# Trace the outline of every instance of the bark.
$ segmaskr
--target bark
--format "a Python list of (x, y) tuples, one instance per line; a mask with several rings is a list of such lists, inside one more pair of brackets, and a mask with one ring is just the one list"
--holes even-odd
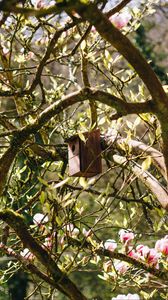
[(152, 267), (139, 260), (135, 260), (135, 259), (125, 254), (120, 252), (112, 251), (105, 249), (101, 247), (97, 249), (98, 248), (94, 248), (92, 244), (87, 241), (80, 241), (70, 237), (69, 239), (69, 243), (73, 246), (75, 246), (85, 248), (91, 250), (93, 254), (95, 253), (100, 256), (112, 258), (110, 259), (116, 259), (122, 261), (128, 262), (130, 264), (151, 274), (162, 280), (168, 280), (168, 276), (167, 272), (158, 270), (154, 267)]
[[(155, 196), (161, 205), (165, 210), (168, 210), (168, 192), (166, 188), (153, 176), (148, 172), (143, 170), (141, 166), (133, 161), (129, 163), (132, 171), (145, 185)], [(117, 155), (113, 155), (113, 158), (115, 162), (121, 165), (125, 165), (128, 162), (126, 158), (122, 156)]]
[(28, 228), (25, 224), (23, 217), (17, 213), (13, 212), (12, 210), (6, 209), (7, 210), (0, 211), (0, 219), (6, 222), (15, 232), (22, 242), (25, 248), (28, 248), (45, 267), (47, 271), (49, 271), (53, 279), (60, 289), (65, 292), (66, 295), (68, 295), (69, 299), (74, 300), (87, 300), (85, 296), (80, 292), (72, 281), (68, 278), (66, 274), (61, 271), (55, 262), (50, 256), (47, 251), (40, 246), (34, 237), (29, 233)]

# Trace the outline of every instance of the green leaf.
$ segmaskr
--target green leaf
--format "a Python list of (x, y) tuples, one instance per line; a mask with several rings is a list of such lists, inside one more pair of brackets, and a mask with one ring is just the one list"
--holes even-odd
[(85, 4), (89, 4), (90, 0), (80, 0), (81, 3)]
[(42, 191), (39, 197), (39, 199), (42, 205), (43, 204), (44, 204), (45, 201), (47, 197), (47, 193), (43, 191)]
[(61, 226), (64, 220), (58, 216), (56, 216), (56, 221), (59, 226)]
[[(75, 202), (75, 199), (73, 198), (70, 199), (65, 201), (64, 200), (61, 204), (63, 208), (64, 206), (64, 208), (71, 204)], [(71, 194), (71, 193), (70, 192), (70, 194)]]
[(152, 156), (149, 156), (143, 161), (142, 165), (142, 169), (143, 171), (148, 170), (151, 164), (151, 160), (152, 162), (151, 157)]
[(39, 182), (43, 184), (44, 186), (49, 187), (48, 182), (40, 177), (38, 177)]
[(83, 133), (81, 132), (79, 132), (78, 135), (81, 140), (85, 143), (86, 143), (86, 139)]
[(79, 182), (79, 183), (85, 190), (88, 186), (88, 184), (85, 178), (84, 177), (80, 177)]

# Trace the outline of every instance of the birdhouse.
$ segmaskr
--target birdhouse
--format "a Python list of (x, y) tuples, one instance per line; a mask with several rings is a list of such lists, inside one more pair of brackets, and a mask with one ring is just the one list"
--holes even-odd
[(78, 135), (72, 136), (72, 137), (68, 139), (68, 150), (69, 170), (69, 175), (71, 176), (82, 177), (92, 177), (102, 172), (101, 154), (100, 135), (100, 131), (101, 130), (97, 129), (90, 132), (87, 132), (82, 134), (84, 138), (82, 140)]

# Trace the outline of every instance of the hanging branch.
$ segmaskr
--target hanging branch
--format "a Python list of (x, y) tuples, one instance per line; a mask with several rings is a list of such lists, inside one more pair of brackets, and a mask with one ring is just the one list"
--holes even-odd
[[(87, 43), (84, 48), (81, 52), (81, 67), (82, 79), (84, 87), (84, 88), (87, 92), (87, 89), (91, 87), (90, 85), (88, 73), (88, 67), (87, 50)], [(89, 102), (91, 117), (91, 128), (96, 128), (97, 126), (97, 110), (95, 101), (94, 99), (90, 101)], [(91, 27), (90, 28), (91, 30)]]

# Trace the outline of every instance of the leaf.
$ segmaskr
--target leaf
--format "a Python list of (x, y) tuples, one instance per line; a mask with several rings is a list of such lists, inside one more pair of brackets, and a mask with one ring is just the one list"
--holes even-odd
[(166, 93), (168, 93), (168, 85), (163, 85), (163, 88)]
[(81, 140), (85, 143), (86, 143), (86, 139), (83, 133), (81, 132), (79, 132), (78, 135)]
[(124, 217), (123, 223), (123, 227), (125, 227), (125, 229), (128, 225), (128, 221), (126, 217)]
[(80, 2), (85, 4), (89, 4), (90, 1), (88, 0), (80, 0)]
[(99, 126), (105, 124), (106, 120), (105, 117), (102, 117), (99, 121)]
[(149, 156), (143, 161), (142, 165), (142, 169), (143, 171), (148, 170), (151, 164), (151, 160), (152, 162), (151, 157), (152, 156)]
[(127, 120), (126, 121), (127, 127), (132, 130), (133, 128), (133, 123)]
[(113, 63), (113, 64), (117, 63), (122, 57), (121, 55), (118, 55), (114, 58)]
[(26, 59), (24, 54), (22, 54), (18, 55), (15, 59), (15, 61), (17, 61), (19, 63), (23, 63), (27, 60)]
[(59, 226), (61, 226), (63, 222), (63, 219), (58, 216), (56, 216), (56, 221)]
[(24, 172), (26, 170), (27, 166), (26, 165), (21, 169), (20, 170), (20, 174)]
[(133, 127), (135, 128), (139, 125), (141, 121), (140, 117), (137, 117), (134, 122)]
[(108, 61), (109, 62), (113, 61), (112, 60), (111, 56), (108, 50), (105, 50), (105, 57)]
[(86, 41), (84, 39), (81, 44), (81, 50), (84, 51), (86, 47)]
[(42, 205), (43, 204), (44, 204), (45, 201), (47, 197), (47, 193), (43, 191), (42, 191), (39, 197), (39, 199)]
[(113, 158), (115, 162), (119, 164), (123, 164), (127, 162), (127, 159), (124, 157), (117, 155), (113, 155)]
[(155, 133), (157, 139), (160, 138), (161, 134), (161, 127), (159, 126), (157, 126)]
[(85, 178), (84, 177), (80, 177), (79, 182), (79, 183), (84, 189), (88, 187), (88, 184)]
[(145, 88), (144, 90), (144, 85), (140, 85), (138, 86), (139, 92), (139, 94), (144, 97), (144, 92)]
[(72, 203), (76, 202), (75, 201), (75, 199), (73, 198), (70, 199), (66, 201), (63, 201), (61, 205), (63, 206), (61, 207), (65, 207), (64, 208), (71, 204)]
[(43, 184), (45, 186), (49, 187), (48, 182), (43, 179), (40, 177), (38, 177), (39, 182)]
[(55, 189), (60, 187), (66, 184), (69, 180), (68, 176), (67, 178), (62, 181), (58, 183), (51, 187), (54, 188), (55, 188)]

